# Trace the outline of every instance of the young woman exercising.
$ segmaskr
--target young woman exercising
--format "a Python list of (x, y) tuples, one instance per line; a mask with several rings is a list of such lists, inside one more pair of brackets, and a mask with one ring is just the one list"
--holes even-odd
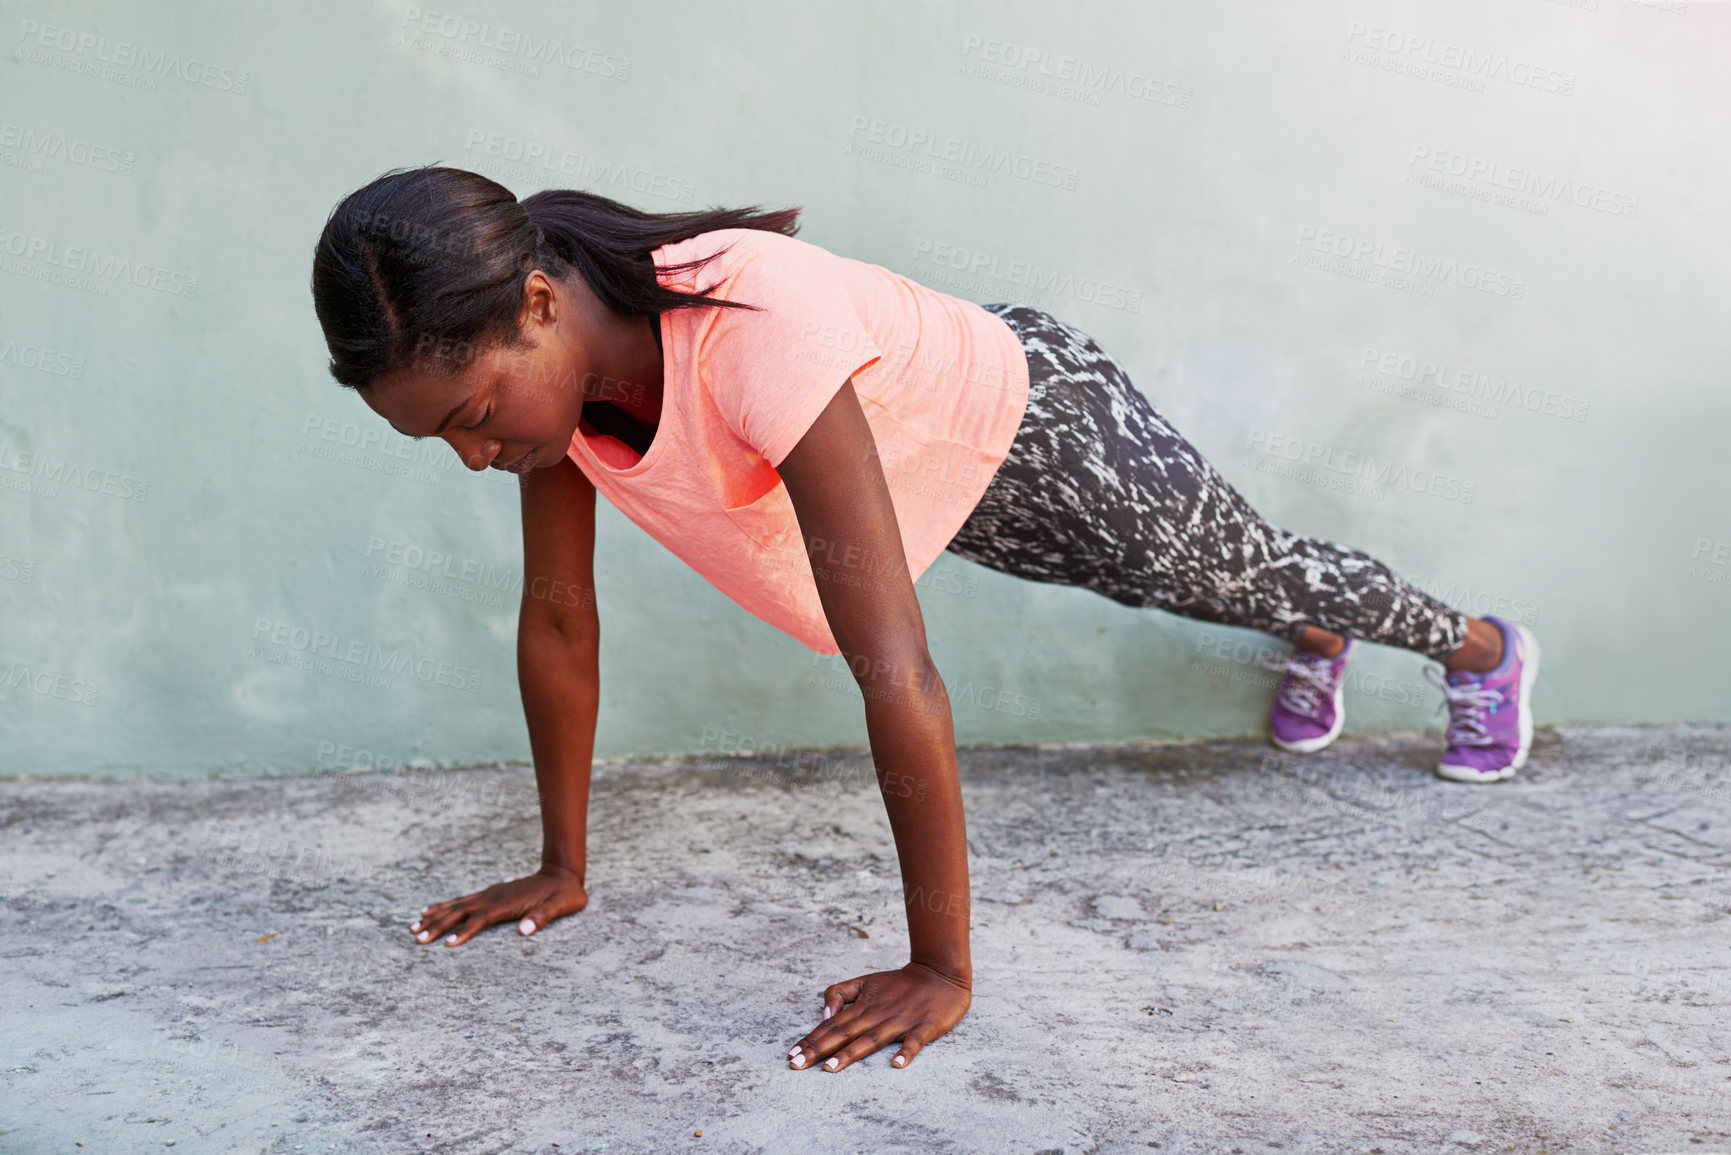
[(489, 925), (515, 919), (523, 935), (585, 907), (586, 819), (599, 691), (593, 552), (596, 491), (739, 604), (820, 652), (845, 655), (862, 693), (869, 742), (901, 865), (911, 946), (908, 965), (828, 986), (820, 1023), (789, 1052), (792, 1067), (837, 1070), (896, 1041), (898, 1068), (960, 1021), (971, 1003), (967, 853), (949, 700), (928, 651), (914, 581), (944, 549), (1015, 576), (1090, 588), (1119, 602), (1274, 633), (1295, 645), (1270, 716), (1274, 742), (1290, 750), (1320, 750), (1341, 732), (1344, 666), (1359, 639), (1413, 650), (1441, 663), (1452, 718), (1439, 774), (1464, 781), (1499, 781), (1524, 763), (1531, 737), (1530, 691), (1539, 651), (1528, 630), (1496, 618), (1473, 619), (1416, 589), (1365, 553), (1268, 525), (1151, 406), (1118, 363), (1084, 333), (1030, 306), (972, 304), (794, 238), (798, 210), (650, 214), (580, 191), (543, 191), (521, 202), (496, 182), (463, 170), (433, 167), (390, 172), (342, 200), (317, 243), (311, 287), (335, 376), (404, 435), (445, 439), (470, 469), (500, 468), (520, 475), (525, 558), (517, 668), (541, 802), (545, 850), (537, 873), (425, 908), (410, 932), (458, 946)]

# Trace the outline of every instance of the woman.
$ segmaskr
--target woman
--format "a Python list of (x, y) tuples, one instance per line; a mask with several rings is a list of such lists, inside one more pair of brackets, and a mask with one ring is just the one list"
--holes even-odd
[(520, 474), (525, 556), (518, 642), (519, 677), (542, 804), (544, 856), (536, 874), (425, 908), (410, 932), (456, 947), (490, 924), (517, 919), (522, 935), (585, 907), (586, 816), (599, 685), (593, 550), (597, 490), (739, 604), (821, 652), (844, 654), (862, 691), (868, 735), (903, 874), (911, 947), (908, 965), (828, 986), (821, 1023), (790, 1051), (790, 1065), (837, 1070), (893, 1041), (897, 1068), (961, 1020), (972, 1000), (966, 843), (949, 702), (928, 650), (913, 582), (943, 549), (1020, 577), (1087, 587), (1123, 603), (1269, 631), (1296, 645), (1271, 716), (1274, 741), (1290, 750), (1319, 750), (1340, 733), (1343, 671), (1357, 639), (1409, 648), (1443, 663), (1453, 719), (1439, 773), (1472, 782), (1507, 778), (1527, 757), (1537, 645), (1524, 627), (1467, 617), (1412, 587), (1366, 554), (1271, 527), (1149, 405), (1116, 362), (1084, 334), (1031, 307), (972, 304), (795, 239), (797, 210), (647, 214), (587, 192), (545, 191), (519, 203), (505, 187), (463, 170), (434, 167), (391, 172), (342, 200), (316, 247), (311, 288), (336, 377), (406, 436), (444, 438), (471, 469), (499, 468)]

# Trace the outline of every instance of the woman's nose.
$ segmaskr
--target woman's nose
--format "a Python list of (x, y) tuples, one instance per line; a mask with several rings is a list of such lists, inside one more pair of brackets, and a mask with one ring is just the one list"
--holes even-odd
[(473, 471), (485, 470), (502, 450), (502, 442), (494, 439), (462, 438), (448, 435), (450, 443), (465, 466)]

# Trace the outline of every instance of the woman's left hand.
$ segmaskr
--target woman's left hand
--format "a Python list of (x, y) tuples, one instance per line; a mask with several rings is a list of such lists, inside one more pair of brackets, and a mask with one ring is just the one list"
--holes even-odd
[(903, 1045), (890, 1062), (897, 1068), (906, 1066), (926, 1044), (946, 1034), (963, 1018), (971, 1003), (970, 987), (925, 965), (911, 962), (899, 970), (872, 973), (830, 986), (824, 993), (824, 1022), (793, 1047), (788, 1063), (796, 1070), (821, 1065), (824, 1070), (837, 1071), (897, 1040)]

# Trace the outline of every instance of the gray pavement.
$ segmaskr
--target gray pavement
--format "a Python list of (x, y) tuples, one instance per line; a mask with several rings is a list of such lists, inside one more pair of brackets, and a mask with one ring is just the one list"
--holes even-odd
[(906, 943), (891, 836), (862, 750), (777, 758), (602, 764), (596, 773), (588, 909), (527, 939), (502, 926), (457, 949), (417, 946), (405, 928), (419, 907), (531, 869), (539, 851), (532, 774), (524, 767), (196, 782), (11, 780), (0, 784), (0, 872), (5, 964), (0, 970), (0, 1151), (396, 1151), (1585, 1152), (1731, 1151), (1731, 728), (1542, 728), (1530, 767), (1510, 783), (1478, 788), (1434, 779), (1435, 736), (1348, 739), (1319, 756), (1284, 755), (1260, 743), (962, 750), (975, 890), (975, 1002), (967, 1019), (905, 1070), (890, 1069), (887, 1050), (841, 1073), (788, 1070), (783, 1055), (815, 1020), (826, 983), (904, 962)]

